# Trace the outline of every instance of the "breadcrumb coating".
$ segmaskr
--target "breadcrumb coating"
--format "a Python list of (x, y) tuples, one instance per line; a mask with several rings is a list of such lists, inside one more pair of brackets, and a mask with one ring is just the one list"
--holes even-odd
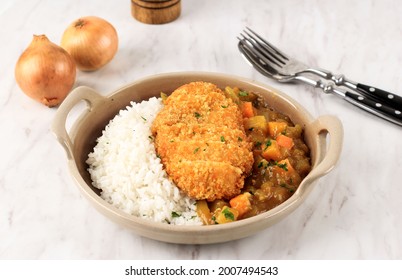
[(205, 82), (193, 82), (177, 88), (166, 100), (164, 108), (159, 112), (152, 125), (152, 132), (154, 136), (156, 152), (160, 157), (169, 176), (179, 188), (193, 198), (198, 200), (205, 199), (209, 201), (224, 198), (228, 199), (240, 193), (244, 185), (244, 180), (251, 170), (253, 162), (252, 146), (244, 130), (242, 115), (238, 106), (220, 89), (216, 85)]

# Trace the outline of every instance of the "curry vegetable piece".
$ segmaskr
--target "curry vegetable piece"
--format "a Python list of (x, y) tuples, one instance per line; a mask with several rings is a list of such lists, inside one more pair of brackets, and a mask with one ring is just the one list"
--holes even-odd
[(218, 209), (217, 213), (213, 216), (215, 216), (215, 222), (219, 224), (222, 224), (231, 222), (236, 221), (239, 215), (239, 213), (237, 209), (231, 208), (227, 206), (225, 206), (221, 209)]
[(216, 223), (212, 220), (212, 215), (210, 211), (209, 207), (206, 201), (207, 200), (198, 200), (196, 203), (196, 211), (198, 215), (202, 221), (204, 225), (208, 225)]
[(277, 161), (282, 159), (282, 154), (278, 144), (276, 140), (271, 140), (270, 142), (271, 144), (265, 148), (262, 152), (262, 157), (269, 161), (270, 160), (272, 160)]
[(233, 198), (229, 201), (231, 207), (237, 210), (238, 210), (239, 214), (240, 217), (246, 213), (251, 210), (251, 204), (250, 200), (252, 196), (249, 192), (245, 192)]
[(275, 138), (280, 134), (287, 129), (288, 124), (285, 122), (272, 121), (268, 122), (268, 131), (270, 136), (274, 138)]
[(252, 103), (253, 102), (242, 102), (241, 107), (242, 113), (244, 118), (250, 118), (254, 116), (254, 109)]
[(294, 146), (294, 142), (292, 138), (282, 134), (279, 134), (276, 138), (276, 140), (279, 146), (281, 146), (285, 148), (290, 149)]
[[(245, 120), (244, 125), (245, 125), (245, 129), (250, 131), (259, 130), (265, 135), (268, 132), (267, 123), (265, 116), (261, 115), (257, 115), (249, 118)], [(249, 129), (253, 128), (252, 129), (252, 130)]]

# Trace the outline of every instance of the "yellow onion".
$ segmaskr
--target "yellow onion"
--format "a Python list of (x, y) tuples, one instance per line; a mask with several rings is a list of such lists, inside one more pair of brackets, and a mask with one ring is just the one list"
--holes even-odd
[(44, 35), (34, 35), (32, 41), (26, 50), (22, 53), (17, 62), (15, 69), (15, 74), (16, 82), (25, 94), (49, 107), (57, 106), (63, 101), (72, 88), (74, 84), (76, 76), (76, 67), (74, 62), (70, 55), (61, 47), (53, 43)]
[(118, 49), (118, 37), (115, 28), (107, 21), (101, 18), (93, 16), (88, 16), (77, 19), (69, 25), (63, 34), (61, 42), (61, 46), (70, 53), (76, 64), (79, 69), (85, 71), (92, 71), (100, 68), (112, 60)]

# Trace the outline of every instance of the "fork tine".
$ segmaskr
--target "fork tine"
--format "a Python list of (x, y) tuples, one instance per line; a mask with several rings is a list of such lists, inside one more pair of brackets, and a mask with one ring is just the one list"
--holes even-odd
[(237, 38), (240, 40), (238, 44), (238, 47), (241, 53), (251, 65), (252, 66), (262, 74), (266, 76), (272, 77), (278, 74), (277, 71), (264, 62), (257, 56), (256, 56), (254, 52), (250, 51), (246, 45), (242, 42), (240, 38)]
[(258, 48), (254, 47), (254, 45), (249, 41), (245, 38), (243, 36), (243, 39), (240, 39), (239, 46), (240, 44), (243, 48), (244, 49), (248, 51), (248, 53), (253, 55), (255, 59), (257, 59), (259, 63), (265, 65), (269, 63), (273, 63), (271, 61), (267, 61), (267, 58), (260, 52)]
[(254, 39), (245, 37), (243, 34), (240, 35), (244, 38), (240, 41), (242, 41), (244, 45), (248, 46), (248, 48), (250, 52), (254, 52), (255, 55), (260, 58), (260, 60), (264, 61), (265, 64), (273, 64), (279, 67), (282, 67), (285, 62), (280, 60), (276, 57), (272, 55), (262, 46), (256, 41)]
[(255, 64), (252, 66), (258, 66), (258, 68), (262, 69), (270, 75), (272, 76), (280, 74), (280, 68), (276, 67), (273, 63), (263, 56), (261, 52), (257, 49), (244, 39), (239, 40), (238, 48), (242, 50), (244, 55), (249, 59), (252, 60), (252, 64)]
[(288, 56), (284, 53), (281, 51), (276, 47), (267, 41), (259, 35), (254, 31), (248, 27), (245, 28), (248, 30), (257, 38), (262, 42), (269, 48), (284, 59), (287, 60), (289, 60)]

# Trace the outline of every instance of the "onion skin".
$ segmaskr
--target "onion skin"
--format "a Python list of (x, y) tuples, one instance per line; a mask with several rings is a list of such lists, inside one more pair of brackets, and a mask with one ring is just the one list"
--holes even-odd
[(26, 95), (49, 107), (53, 107), (59, 105), (66, 97), (74, 85), (76, 77), (76, 67), (74, 62), (70, 55), (63, 49), (59, 46), (53, 43), (44, 35), (34, 35), (32, 41), (26, 50), (22, 53), (17, 62), (15, 69), (15, 76), (17, 84)]
[(99, 69), (112, 60), (118, 49), (118, 37), (115, 28), (107, 21), (101, 18), (93, 16), (86, 16), (78, 19), (71, 23), (64, 32), (61, 41), (61, 46), (70, 53), (78, 68), (83, 71), (93, 71)]

